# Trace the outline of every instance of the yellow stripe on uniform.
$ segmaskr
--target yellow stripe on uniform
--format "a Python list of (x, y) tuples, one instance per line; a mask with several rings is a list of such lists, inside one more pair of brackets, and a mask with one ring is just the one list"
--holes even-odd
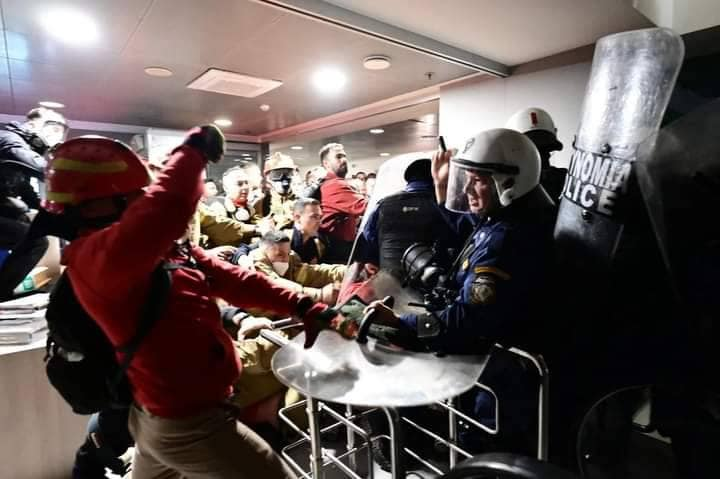
[(58, 158), (51, 163), (51, 168), (55, 170), (66, 171), (71, 171), (89, 173), (116, 173), (126, 171), (128, 167), (127, 163), (123, 161), (103, 162), (90, 162), (74, 160), (66, 158)]
[(74, 194), (70, 193), (55, 192), (49, 191), (46, 194), (47, 199), (54, 202), (59, 203), (72, 203), (74, 200)]
[(474, 269), (474, 273), (477, 274), (487, 273), (495, 275), (504, 280), (508, 280), (512, 277), (510, 275), (501, 269), (489, 266), (476, 266)]

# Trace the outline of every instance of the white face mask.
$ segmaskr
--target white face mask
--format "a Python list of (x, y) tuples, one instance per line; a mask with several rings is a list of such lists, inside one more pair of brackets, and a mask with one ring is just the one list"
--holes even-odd
[(275, 272), (282, 276), (286, 273), (289, 268), (289, 262), (272, 262), (273, 268)]

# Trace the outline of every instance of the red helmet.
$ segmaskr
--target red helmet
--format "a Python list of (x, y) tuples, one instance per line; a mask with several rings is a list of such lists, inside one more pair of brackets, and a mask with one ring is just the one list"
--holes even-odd
[(79, 204), (89, 200), (128, 194), (139, 190), (151, 183), (149, 171), (141, 159), (127, 146), (120, 141), (98, 136), (85, 136), (71, 139), (61, 144), (51, 153), (46, 172), (47, 199), (43, 207), (52, 213), (62, 213), (65, 207)]

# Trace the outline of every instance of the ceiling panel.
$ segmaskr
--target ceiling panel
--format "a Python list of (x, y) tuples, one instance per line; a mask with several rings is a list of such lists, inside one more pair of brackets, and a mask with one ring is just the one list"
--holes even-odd
[(211, 64), (220, 62), (229, 50), (250, 42), (251, 39), (273, 24), (283, 13), (275, 9), (245, 0), (204, 0), (200, 2), (196, 0), (155, 0), (140, 26), (127, 46), (128, 53), (141, 57), (152, 57), (172, 63)]
[[(10, 79), (4, 74), (0, 76), (0, 96), (11, 96)], [(5, 69), (3, 71), (6, 73)]]
[(611, 33), (653, 26), (651, 22), (633, 7), (633, 2), (626, 0), (482, 0), (448, 0), (441, 2), (434, 0), (327, 0), (328, 2), (407, 30), (423, 35), (508, 65), (516, 65), (594, 43), (598, 38)]
[(5, 112), (12, 112), (13, 110), (13, 98), (8, 94), (0, 94), (0, 111)]

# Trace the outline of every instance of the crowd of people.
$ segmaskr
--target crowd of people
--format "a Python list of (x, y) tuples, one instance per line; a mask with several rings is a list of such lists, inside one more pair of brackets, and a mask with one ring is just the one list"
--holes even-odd
[[(26, 125), (9, 125), (0, 144), (19, 130), (57, 135), (39, 148), (31, 140), (19, 146), (23, 154), (0, 163), (16, 179), (3, 182), (2, 198), (14, 207), (34, 176), (47, 184), (43, 207), (33, 196), (28, 205), (42, 210), (32, 225), (22, 209), (3, 215), (3, 223), (20, 229), (4, 247), (14, 250), (9, 263), (17, 272), (0, 271), (4, 286), (31, 269), (42, 250), (47, 233), (69, 240), (62, 260), (77, 299), (117, 349), (132, 337), (150, 290), (150, 275), (158, 265), (170, 265), (172, 284), (164, 311), (133, 357), (127, 371), (135, 402), (128, 409), (99, 411), (90, 422), (88, 438), (77, 453), (75, 478), (103, 477), (105, 466), (122, 473), (128, 464), (119, 458), (134, 443), (133, 477), (295, 477), (270, 446), (284, 443), (276, 418), (277, 407), (299, 399), (273, 378), (269, 364), (276, 347), (256, 334), (275, 320), (292, 316), (302, 323), (309, 348), (321, 329), (331, 329), (351, 339), (358, 325), (333, 310), (350, 260), (363, 264), (367, 276), (382, 268), (401, 278), (400, 259), (407, 248), (418, 241), (439, 242), (453, 265), (449, 275), (458, 297), (439, 311), (422, 315), (398, 315), (378, 301), (367, 308), (414, 346), (451, 352), (484, 351), (487, 341), (505, 339), (521, 345), (527, 336), (525, 325), (538, 301), (540, 278), (550, 260), (551, 235), (563, 171), (549, 165), (550, 153), (562, 148), (550, 115), (535, 107), (518, 113), (505, 128), (479, 133), (468, 140), (463, 149), (418, 156), (404, 171), (406, 189), (381, 200), (372, 211), (366, 212), (376, 179), (375, 173), (357, 172), (348, 179), (348, 155), (342, 144), (328, 143), (318, 153), (318, 165), (301, 178), (292, 157), (276, 152), (265, 161), (260, 179), (247, 168), (236, 166), (225, 171), (219, 180), (205, 177), (207, 163), (221, 160), (224, 150), (224, 136), (214, 127), (194, 128), (162, 165), (151, 166), (121, 142), (101, 137), (79, 137), (62, 142), (66, 126), (53, 111), (30, 112)], [(487, 369), (501, 387), (523, 397), (528, 392), (501, 378), (507, 366), (500, 363)], [(485, 419), (496, 415), (487, 395), (478, 395), (470, 413)], [(506, 429), (508, 435), (528, 435), (525, 423)], [(42, 155), (52, 145), (47, 168)], [(370, 215), (360, 232), (361, 217)]]

